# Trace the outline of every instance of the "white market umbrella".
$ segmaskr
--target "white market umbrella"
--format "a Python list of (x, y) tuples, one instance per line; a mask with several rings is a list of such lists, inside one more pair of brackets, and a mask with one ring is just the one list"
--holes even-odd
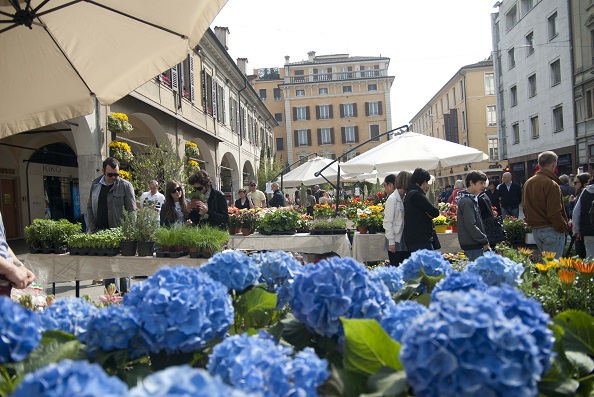
[[(322, 176), (316, 177), (314, 174), (332, 162), (333, 160), (321, 157), (316, 157), (309, 160), (283, 176), (283, 184), (291, 186), (300, 186), (301, 184), (308, 185), (313, 185), (327, 182)], [(324, 176), (333, 183), (335, 183), (338, 171), (338, 163), (336, 162), (322, 172)]]
[(87, 0), (81, 1), (59, 0), (0, 0), (0, 111), (0, 138), (72, 118), (89, 114), (93, 111), (95, 96), (103, 106), (112, 104), (152, 78), (185, 59), (189, 49), (195, 47), (210, 24), (227, 0)]
[(357, 156), (341, 165), (342, 170), (349, 173), (372, 173), (375, 167), (378, 173), (395, 172), (395, 170), (407, 170), (411, 171), (419, 167), (428, 170), (433, 170), (440, 166), (445, 167), (488, 160), (488, 155), (477, 149), (436, 138), (412, 132), (405, 132), (384, 143)]

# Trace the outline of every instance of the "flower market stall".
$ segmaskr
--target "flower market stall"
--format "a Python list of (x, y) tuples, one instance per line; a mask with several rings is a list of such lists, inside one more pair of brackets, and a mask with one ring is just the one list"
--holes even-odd
[(230, 237), (228, 247), (232, 249), (249, 250), (260, 251), (264, 249), (269, 250), (282, 250), (290, 252), (297, 252), (313, 254), (321, 254), (333, 252), (342, 257), (351, 256), (351, 246), (346, 234), (332, 235), (311, 235), (308, 233), (299, 233), (292, 235), (278, 235), (272, 236), (257, 233), (249, 236), (235, 235)]

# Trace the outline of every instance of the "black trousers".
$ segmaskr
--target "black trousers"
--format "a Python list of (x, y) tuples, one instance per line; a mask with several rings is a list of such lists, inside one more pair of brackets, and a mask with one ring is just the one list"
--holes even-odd
[(409, 251), (398, 251), (394, 252), (388, 251), (388, 256), (390, 264), (390, 266), (398, 266), (405, 260), (411, 256), (411, 252)]

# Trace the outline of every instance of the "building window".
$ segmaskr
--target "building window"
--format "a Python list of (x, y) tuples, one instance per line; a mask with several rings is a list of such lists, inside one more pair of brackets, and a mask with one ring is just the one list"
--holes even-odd
[(450, 105), (449, 94), (446, 94), (446, 106), (449, 112), (450, 108), (451, 109)]
[(328, 93), (328, 88), (319, 88), (319, 95), (327, 95)]
[(259, 94), (261, 101), (265, 102), (267, 99), (267, 90), (265, 89), (260, 89), (259, 92)]
[(349, 126), (345, 127), (345, 143), (355, 143), (356, 141), (355, 131), (355, 127), (353, 126)]
[(329, 105), (320, 105), (319, 108), (319, 119), (329, 119), (330, 117), (330, 109)]
[(305, 96), (305, 90), (301, 89), (297, 89), (296, 92), (296, 96)]
[(320, 131), (320, 135), (321, 145), (330, 145), (332, 142), (331, 133), (331, 129), (329, 128), (321, 128)]
[(305, 107), (296, 107), (296, 121), (303, 121), (307, 120), (307, 108)]
[(454, 108), (456, 105), (456, 89), (454, 86), (452, 89), (453, 99)]
[(279, 151), (283, 151), (284, 149), (284, 142), (283, 138), (276, 138), (276, 150)]
[(464, 132), (466, 129), (466, 122), (465, 111), (462, 111), (461, 113), (462, 129)]
[(561, 83), (561, 75), (560, 60), (558, 59), (550, 64), (551, 82), (551, 86), (554, 86)]
[(558, 132), (563, 130), (563, 110), (562, 106), (558, 106), (553, 109), (553, 120), (554, 132)]
[(274, 88), (273, 90), (274, 100), (276, 101), (280, 101), (281, 99), (281, 92), (280, 88)]
[(554, 12), (548, 19), (548, 35), (550, 41), (558, 35), (557, 16), (557, 12)]
[(538, 116), (534, 116), (530, 118), (530, 129), (532, 138), (535, 139), (539, 138), (539, 127)]
[(282, 113), (275, 113), (275, 120), (279, 123), (277, 124), (282, 125), (283, 120)]
[(350, 73), (347, 72), (349, 72), (351, 68), (347, 67), (345, 68), (340, 68), (340, 73), (338, 74), (338, 78), (341, 79), (346, 79), (350, 78)]
[(518, 144), (520, 143), (519, 124), (520, 123), (515, 123), (513, 124), (512, 125), (512, 132), (513, 140), (514, 144)]
[(443, 98), (441, 98), (440, 101), (441, 114), (443, 115), (444, 113)]
[(497, 125), (496, 118), (496, 106), (494, 105), (488, 105), (486, 108), (487, 122), (487, 126), (491, 127)]
[(354, 117), (354, 109), (353, 104), (346, 104), (342, 105), (343, 109), (343, 113), (344, 117)]
[(369, 102), (367, 103), (368, 109), (368, 116), (375, 116), (379, 115), (379, 109), (378, 102)]
[(485, 82), (485, 95), (495, 95), (495, 84), (494, 77), (493, 73), (487, 73), (484, 78)]
[(305, 129), (300, 129), (302, 130), (298, 130), (298, 146), (309, 146), (308, 137), (308, 131)]
[(532, 31), (525, 36), (525, 44), (527, 48), (527, 56), (532, 55), (530, 54), (534, 53), (534, 35)]
[(342, 92), (344, 93), (348, 93), (352, 92), (352, 86), (343, 86), (342, 88)]
[(510, 97), (511, 107), (513, 107), (517, 105), (517, 85), (516, 87), (515, 85), (510, 88)]
[(508, 59), (509, 63), (508, 65), (509, 69), (513, 69), (514, 68), (516, 64), (515, 59), (515, 52), (514, 48), (510, 48), (512, 49), (508, 50)]
[(378, 142), (380, 141), (379, 134), (379, 125), (375, 124), (371, 124), (373, 125), (370, 125), (370, 137), (374, 142)]
[(464, 83), (462, 79), (459, 84), (460, 84), (460, 92), (461, 100), (464, 100), (465, 99), (464, 90)]
[(533, 97), (537, 94), (536, 75), (537, 74), (532, 74), (532, 75), (528, 77), (528, 89), (529, 97)]
[(515, 26), (518, 21), (517, 7), (515, 4), (506, 14), (506, 31), (508, 31), (514, 26)]
[(497, 161), (498, 159), (498, 138), (489, 138), (488, 141), (488, 148), (489, 160), (492, 161)]
[(586, 110), (585, 115), (586, 113), (586, 119), (591, 119), (594, 115), (594, 89), (589, 89), (591, 90), (587, 90), (585, 94), (586, 100), (585, 99)]
[(368, 91), (377, 91), (377, 84), (368, 84)]
[(294, 73), (295, 76), (294, 81), (296, 83), (301, 83), (305, 82), (304, 73), (304, 71), (302, 70), (295, 70)]
[(526, 15), (533, 7), (533, 0), (521, 0), (521, 10), (522, 16)]

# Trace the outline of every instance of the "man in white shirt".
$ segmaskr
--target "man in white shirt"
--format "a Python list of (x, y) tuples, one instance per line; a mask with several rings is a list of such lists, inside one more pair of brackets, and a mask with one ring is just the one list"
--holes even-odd
[(156, 209), (160, 209), (163, 204), (164, 204), (165, 200), (165, 196), (158, 191), (159, 183), (155, 180), (150, 181), (150, 190), (143, 193), (140, 197), (139, 201), (141, 206), (144, 207), (154, 205)]
[(247, 194), (247, 198), (251, 200), (256, 208), (264, 208), (267, 206), (266, 203), (266, 197), (264, 193), (256, 188), (257, 184), (256, 185), (256, 181), (252, 180), (250, 183), (250, 190)]

